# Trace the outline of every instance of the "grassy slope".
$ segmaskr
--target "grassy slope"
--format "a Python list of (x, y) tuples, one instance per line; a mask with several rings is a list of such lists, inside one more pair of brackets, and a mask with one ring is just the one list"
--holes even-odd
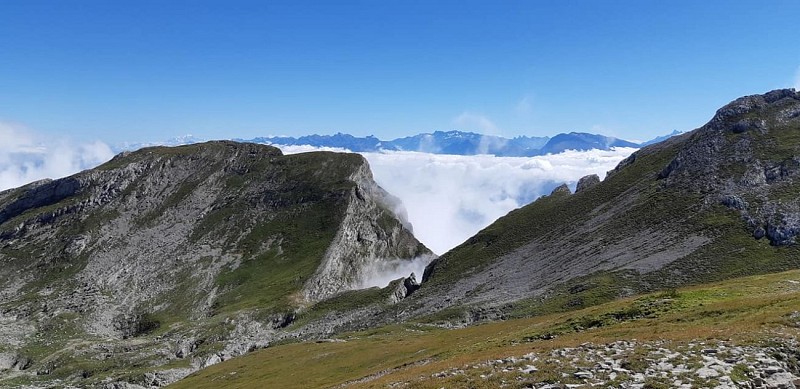
[[(533, 203), (511, 212), (498, 220), (462, 244), (444, 255), (438, 260), (429, 280), (433, 284), (455, 282), (464, 274), (478, 271), (492, 261), (534, 240), (547, 236), (557, 236), (571, 226), (582, 221), (599, 206), (610, 208), (619, 197), (632, 188), (640, 193), (641, 203), (637, 208), (644, 208), (654, 206), (668, 215), (679, 212), (682, 208), (660, 206), (658, 185), (654, 179), (657, 172), (666, 165), (677, 152), (682, 143), (674, 142), (668, 145), (658, 145), (651, 151), (637, 153), (636, 161), (599, 185), (579, 194), (572, 195), (558, 194), (541, 198)], [(642, 212), (642, 224), (655, 217), (656, 212)], [(625, 226), (632, 229), (637, 226)]]
[[(703, 195), (689, 188), (665, 187), (657, 175), (683, 148), (702, 137), (702, 129), (641, 150), (635, 154), (635, 161), (588, 190), (569, 196), (560, 194), (544, 197), (501, 218), (464, 243), (439, 258), (426, 274), (426, 290), (457, 283), (467, 274), (479, 272), (494, 261), (532, 241), (555, 242), (562, 246), (579, 247), (596, 240), (612, 243), (644, 231), (659, 231), (683, 236), (698, 235), (710, 238), (711, 242), (660, 270), (642, 276), (626, 271), (606, 271), (571, 280), (555, 289), (547, 300), (535, 299), (522, 301), (505, 310), (514, 316), (551, 313), (589, 306), (609, 301), (633, 291), (641, 293), (682, 285), (717, 281), (729, 278), (787, 270), (800, 267), (800, 249), (796, 246), (775, 248), (765, 239), (756, 241), (738, 212), (719, 205), (705, 204)], [(767, 165), (785, 163), (800, 154), (800, 129), (796, 122), (780, 125), (769, 121), (770, 132), (726, 133), (726, 144), (719, 154), (732, 160), (745, 157), (737, 154), (735, 143), (747, 138), (754, 146), (753, 156)], [(770, 184), (769, 197), (788, 203), (797, 203), (800, 183), (789, 181)], [(745, 171), (743, 163), (728, 164), (718, 173), (720, 179), (741, 180)], [(612, 211), (613, 217), (598, 225), (589, 233), (573, 233), (594, 216)], [(775, 107), (746, 115), (769, 118), (775, 115)], [(763, 199), (748, 199), (753, 207), (760, 207)]]
[[(191, 243), (202, 243), (204, 239), (228, 241), (224, 250), (244, 256), (242, 266), (223, 272), (216, 281), (223, 293), (217, 302), (221, 312), (228, 313), (244, 309), (279, 311), (288, 308), (290, 295), (301, 289), (305, 280), (313, 274), (337, 230), (344, 213), (349, 192), (356, 185), (347, 179), (362, 162), (360, 156), (337, 153), (309, 153), (283, 156), (275, 149), (266, 146), (238, 145), (228, 142), (214, 142), (172, 148), (154, 147), (120, 156), (97, 168), (102, 171), (118, 169), (136, 162), (145, 162), (159, 158), (170, 158), (170, 164), (200, 159), (195, 164), (201, 168), (171, 193), (161, 194), (163, 202), (136, 220), (144, 226), (156, 225), (167, 209), (180, 206), (182, 201), (214, 172), (228, 168), (226, 160), (246, 146), (258, 151), (258, 155), (247, 160), (240, 172), (234, 165), (225, 178), (225, 198), (219, 200), (219, 206), (198, 223), (190, 238)], [(77, 234), (98, 229), (104, 223), (120, 216), (104, 210), (113, 203), (82, 218), (72, 217), (58, 223), (57, 236), (67, 242)], [(10, 230), (21, 221), (34, 219), (54, 210), (64, 208), (81, 200), (83, 196), (79, 194), (45, 207), (34, 208), (0, 225), (0, 231)], [(51, 268), (45, 267), (46, 276), (28, 288), (33, 290), (56, 279), (66, 280), (86, 263), (66, 263), (70, 271), (56, 265), (50, 278)], [(197, 296), (187, 296), (181, 301), (167, 295), (168, 314), (159, 314), (160, 318), (170, 321), (188, 312)], [(25, 261), (37, 252), (1, 248), (7, 259)], [(281, 239), (282, 251), (270, 250), (263, 252), (262, 244), (275, 236)], [(138, 182), (131, 185), (123, 196), (130, 196), (143, 189)], [(176, 281), (178, 289), (184, 283), (193, 284), (191, 277)], [(268, 179), (274, 182), (273, 187), (262, 187)], [(278, 208), (264, 211), (265, 206)], [(261, 217), (254, 210), (260, 209)]]
[(758, 343), (776, 336), (800, 336), (800, 330), (787, 319), (800, 305), (800, 271), (795, 271), (733, 279), (718, 283), (680, 289), (671, 293), (652, 294), (617, 301), (581, 310), (525, 319), (517, 319), (452, 330), (412, 323), (341, 335), (343, 342), (291, 344), (273, 347), (207, 368), (170, 387), (187, 388), (325, 387), (370, 377), (362, 382), (355, 383), (353, 387), (383, 387), (392, 382), (413, 382), (411, 387), (430, 388), (458, 386), (458, 382), (431, 378), (433, 373), (493, 359), (562, 347), (572, 347), (586, 342), (603, 343), (622, 339), (655, 340), (662, 339), (679, 344), (694, 340), (730, 340), (739, 344)]

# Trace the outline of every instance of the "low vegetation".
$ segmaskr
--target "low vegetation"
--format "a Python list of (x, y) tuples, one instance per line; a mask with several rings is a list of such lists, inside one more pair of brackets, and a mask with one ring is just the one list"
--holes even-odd
[[(775, 274), (745, 277), (712, 284), (671, 290), (616, 301), (580, 310), (522, 319), (515, 319), (450, 330), (419, 322), (343, 334), (329, 341), (289, 344), (272, 347), (208, 368), (170, 386), (175, 388), (326, 387), (348, 383), (352, 387), (385, 387), (392, 384), (415, 388), (463, 387), (490, 388), (504, 383), (509, 387), (524, 387), (529, 384), (586, 382), (575, 376), (582, 368), (579, 358), (581, 348), (598, 349), (622, 339), (631, 340), (620, 353), (620, 364), (633, 375), (647, 369), (661, 349), (673, 350), (680, 355), (700, 354), (700, 349), (722, 345), (742, 347), (768, 347), (800, 337), (800, 270)], [(749, 380), (753, 378), (744, 365), (733, 365), (729, 374), (731, 380)], [(682, 380), (702, 386), (713, 383), (712, 379), (699, 378), (696, 374), (686, 373)], [(659, 378), (647, 378), (644, 386), (653, 388), (671, 384)], [(697, 370), (703, 358), (687, 358), (677, 362)], [(619, 375), (604, 378), (607, 387), (631, 378)], [(536, 368), (535, 372), (521, 373), (527, 363)], [(570, 350), (567, 356), (558, 356), (563, 349)], [(507, 367), (491, 367), (500, 364)]]

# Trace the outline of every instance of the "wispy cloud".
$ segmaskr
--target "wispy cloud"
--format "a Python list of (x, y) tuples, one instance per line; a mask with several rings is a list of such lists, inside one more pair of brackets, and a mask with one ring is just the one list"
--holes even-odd
[(496, 135), (500, 133), (500, 129), (487, 117), (483, 115), (465, 111), (453, 119), (453, 124), (461, 128), (462, 129), (475, 131), (476, 130), (481, 133), (486, 134)]
[(38, 135), (33, 131), (21, 125), (5, 122), (0, 122), (0, 190), (16, 187), (38, 180), (46, 178), (60, 178), (97, 165), (110, 159), (114, 155), (109, 146), (101, 142), (77, 143), (65, 138), (55, 139)]
[[(384, 189), (401, 199), (405, 206), (416, 237), (435, 252), (441, 254), (461, 243), (509, 211), (529, 203), (562, 183), (573, 185), (582, 177), (589, 174), (597, 174), (603, 177), (623, 159), (631, 154), (635, 149), (620, 148), (608, 151), (595, 150), (582, 152), (570, 151), (560, 154), (523, 158), (499, 157), (488, 155), (467, 156), (430, 154), (415, 152), (362, 153), (369, 162), (376, 180)], [(310, 147), (283, 148), (285, 152), (310, 151), (317, 149)]]
[(518, 115), (523, 116), (530, 115), (533, 111), (533, 105), (532, 96), (526, 95), (519, 100), (515, 106), (515, 111)]

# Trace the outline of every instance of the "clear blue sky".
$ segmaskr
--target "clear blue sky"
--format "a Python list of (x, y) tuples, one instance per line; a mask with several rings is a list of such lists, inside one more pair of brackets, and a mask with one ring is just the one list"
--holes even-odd
[(0, 0), (0, 121), (21, 123), (37, 131), (112, 142), (158, 140), (189, 133), (206, 138), (221, 138), (344, 132), (388, 138), (441, 129), (477, 130), (505, 135), (547, 135), (568, 131), (589, 131), (642, 140), (674, 130), (689, 130), (706, 122), (718, 107), (736, 97), (794, 85), (800, 65), (799, 1), (389, 1), (212, 1), (146, 0), (126, 1)]

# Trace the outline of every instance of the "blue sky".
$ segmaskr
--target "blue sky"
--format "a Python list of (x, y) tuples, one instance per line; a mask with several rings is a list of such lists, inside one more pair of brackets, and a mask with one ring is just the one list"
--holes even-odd
[(208, 139), (341, 132), (390, 138), (436, 130), (459, 129), (504, 135), (548, 135), (570, 131), (596, 132), (632, 139), (646, 139), (675, 130), (689, 130), (706, 122), (717, 108), (736, 97), (795, 85), (800, 67), (800, 42), (797, 31), (798, 1), (397, 1), (171, 1), (8, 0), (0, 2), (0, 122), (20, 124), (41, 133), (112, 142), (158, 140), (189, 133)]

